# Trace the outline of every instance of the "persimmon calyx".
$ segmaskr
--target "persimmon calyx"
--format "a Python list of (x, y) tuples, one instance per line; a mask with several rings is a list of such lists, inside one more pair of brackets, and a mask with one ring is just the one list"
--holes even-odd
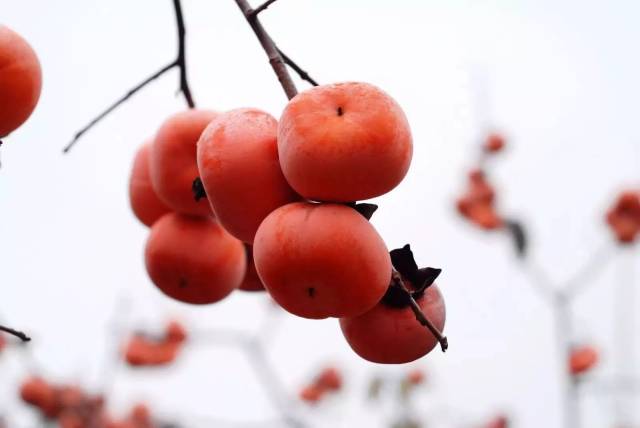
[(195, 201), (198, 202), (200, 199), (207, 198), (206, 190), (205, 189), (202, 181), (200, 177), (197, 177), (193, 180), (192, 185), (192, 192), (194, 196)]

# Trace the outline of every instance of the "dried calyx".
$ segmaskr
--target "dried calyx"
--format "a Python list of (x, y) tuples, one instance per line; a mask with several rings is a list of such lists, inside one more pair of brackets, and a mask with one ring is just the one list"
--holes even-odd
[(443, 270), (429, 267), (425, 268), (418, 268), (409, 244), (406, 244), (404, 247), (392, 250), (390, 253), (393, 268), (391, 283), (382, 301), (386, 306), (397, 308), (404, 308), (411, 305), (411, 300), (420, 298), (428, 287), (432, 285)]

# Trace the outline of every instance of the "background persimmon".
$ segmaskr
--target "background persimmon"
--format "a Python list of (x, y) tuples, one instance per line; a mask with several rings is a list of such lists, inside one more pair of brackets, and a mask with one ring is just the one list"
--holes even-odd
[(174, 211), (185, 214), (204, 216), (211, 216), (211, 210), (208, 202), (204, 199), (196, 201), (191, 189), (193, 181), (199, 174), (197, 166), (197, 142), (202, 132), (211, 121), (216, 117), (217, 113), (207, 110), (190, 109), (173, 115), (165, 120), (157, 132), (153, 141), (150, 156), (150, 174), (153, 187), (161, 200)]
[(254, 244), (254, 259), (259, 276), (272, 297), (286, 310), (296, 315), (307, 318), (320, 318), (358, 315), (372, 308), (385, 293), (391, 277), (391, 263), (387, 248), (375, 229), (362, 215), (348, 206), (335, 204), (317, 204), (299, 202), (286, 205), (272, 212), (259, 227)]
[(0, 25), (0, 137), (4, 137), (19, 127), (29, 118), (36, 106), (41, 93), (42, 77), (40, 64), (35, 52), (26, 40), (6, 26)]
[(289, 102), (281, 117), (278, 130), (278, 148), (282, 169), (287, 180), (298, 193), (310, 200), (345, 202), (366, 199), (382, 195), (397, 186), (407, 173), (412, 156), (412, 138), (408, 122), (400, 106), (387, 94), (371, 84), (350, 82), (315, 87), (300, 93)]
[(245, 273), (246, 259), (242, 243), (230, 235), (214, 219), (193, 217), (169, 212), (153, 225), (145, 250), (145, 259), (147, 271), (154, 284), (166, 295), (182, 302), (194, 304), (204, 304), (217, 302), (225, 297), (240, 285)]
[(277, 121), (268, 113), (255, 109), (246, 108), (229, 111), (218, 116), (204, 131), (198, 143), (198, 164), (200, 175), (210, 203), (220, 224), (234, 236), (248, 243), (252, 243), (257, 229), (266, 216), (277, 208), (299, 198), (286, 181), (280, 167), (276, 140), (277, 130)]
[(150, 143), (145, 143), (136, 153), (132, 167), (129, 183), (129, 198), (131, 207), (134, 214), (143, 224), (150, 226), (163, 215), (170, 211), (166, 204), (159, 199), (151, 183), (149, 172), (149, 163)]

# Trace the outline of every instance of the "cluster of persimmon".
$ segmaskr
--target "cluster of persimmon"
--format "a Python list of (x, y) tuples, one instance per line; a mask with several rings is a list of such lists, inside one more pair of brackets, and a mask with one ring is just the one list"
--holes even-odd
[(178, 356), (184, 345), (187, 338), (187, 333), (183, 325), (175, 321), (171, 321), (166, 327), (162, 337), (156, 337), (152, 335), (136, 332), (129, 338), (123, 349), (123, 356), (128, 365), (135, 367), (154, 367), (166, 365), (172, 363)]
[(35, 108), (40, 96), (42, 79), (40, 63), (34, 51), (27, 41), (14, 31), (0, 24), (0, 139), (8, 135), (22, 125), (30, 116)]
[(618, 241), (623, 244), (632, 244), (640, 233), (640, 191), (634, 190), (629, 190), (621, 193), (613, 205), (607, 213), (606, 220)]
[[(392, 281), (394, 266), (384, 241), (368, 220), (374, 206), (354, 202), (383, 195), (398, 185), (407, 173), (412, 155), (412, 137), (407, 119), (397, 102), (379, 88), (365, 83), (343, 83), (315, 87), (295, 96), (288, 103), (279, 120), (256, 108), (242, 108), (220, 113), (194, 109), (171, 116), (162, 125), (151, 142), (141, 148), (136, 156), (130, 182), (130, 200), (135, 215), (152, 229), (145, 248), (146, 269), (153, 283), (167, 296), (189, 304), (207, 304), (220, 301), (235, 290), (267, 290), (271, 297), (288, 312), (310, 319), (338, 318), (348, 343), (362, 358), (379, 363), (402, 363), (414, 360), (434, 349), (437, 339), (417, 323), (406, 299), (389, 306), (383, 298), (391, 288), (399, 288), (398, 281)], [(445, 321), (444, 303), (437, 287), (423, 284), (416, 265), (406, 272), (396, 276), (440, 331)]]
[(343, 380), (341, 373), (335, 367), (327, 367), (320, 372), (310, 383), (301, 389), (299, 395), (300, 399), (310, 404), (315, 404), (319, 402), (328, 395), (337, 392), (342, 388)]
[(577, 376), (585, 374), (594, 368), (597, 364), (599, 360), (599, 352), (594, 346), (587, 344), (583, 345), (575, 346), (571, 349), (568, 361), (568, 367), (569, 373), (573, 376)]
[[(486, 230), (494, 230), (504, 226), (504, 220), (497, 210), (495, 202), (496, 198), (495, 190), (489, 182), (483, 169), (481, 168), (474, 168), (469, 172), (467, 187), (464, 194), (458, 199), (456, 204), (458, 212), (467, 220), (476, 226)], [(501, 134), (495, 133), (490, 133), (486, 138), (482, 146), (483, 154), (488, 155), (492, 155), (501, 151), (505, 146), (505, 139)]]
[(135, 405), (126, 418), (119, 420), (114, 419), (107, 414), (103, 397), (91, 395), (78, 386), (63, 384), (59, 385), (50, 383), (39, 377), (29, 377), (22, 384), (20, 390), (21, 399), (26, 403), (36, 408), (45, 419), (56, 422), (60, 428), (155, 428), (156, 426), (152, 419), (149, 409), (143, 404)]

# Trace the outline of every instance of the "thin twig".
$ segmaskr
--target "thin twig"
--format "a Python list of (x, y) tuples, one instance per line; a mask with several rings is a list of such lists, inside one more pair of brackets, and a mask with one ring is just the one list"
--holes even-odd
[(287, 69), (286, 65), (275, 44), (260, 22), (247, 0), (234, 0), (245, 17), (257, 37), (268, 57), (271, 65), (288, 99), (293, 98), (297, 93), (296, 87)]
[(186, 32), (181, 5), (181, 0), (173, 0), (176, 18), (176, 23), (178, 31), (178, 53), (176, 59), (171, 62), (132, 88), (123, 96), (117, 100), (91, 121), (77, 132), (71, 142), (64, 147), (63, 153), (68, 153), (81, 137), (103, 119), (139, 91), (155, 80), (174, 68), (178, 68), (180, 72), (179, 85), (179, 92), (182, 93), (189, 107), (194, 108), (195, 104), (188, 82), (187, 76), (186, 55)]
[(604, 267), (607, 262), (610, 261), (615, 252), (615, 248), (608, 244), (604, 244), (595, 251), (578, 271), (568, 280), (563, 288), (563, 292), (569, 296), (574, 296), (585, 289), (588, 285), (593, 284), (595, 275), (604, 271)]
[(278, 47), (278, 51), (282, 58), (284, 62), (296, 72), (301, 79), (306, 81), (314, 86), (320, 85), (304, 70), (299, 66), (289, 57), (281, 50)]
[(409, 298), (410, 307), (419, 323), (427, 328), (434, 336), (438, 341), (444, 353), (448, 348), (448, 339), (442, 333), (426, 316), (403, 282), (398, 272), (394, 270), (392, 274), (392, 281), (404, 290), (407, 294)]
[(260, 13), (268, 8), (271, 4), (276, 3), (274, 2), (278, 0), (267, 0), (261, 5), (253, 10), (252, 14), (253, 16), (257, 16)]
[(6, 333), (14, 336), (18, 338), (24, 342), (28, 342), (31, 341), (31, 338), (25, 334), (25, 333), (6, 326), (0, 325), (0, 331), (2, 331)]

